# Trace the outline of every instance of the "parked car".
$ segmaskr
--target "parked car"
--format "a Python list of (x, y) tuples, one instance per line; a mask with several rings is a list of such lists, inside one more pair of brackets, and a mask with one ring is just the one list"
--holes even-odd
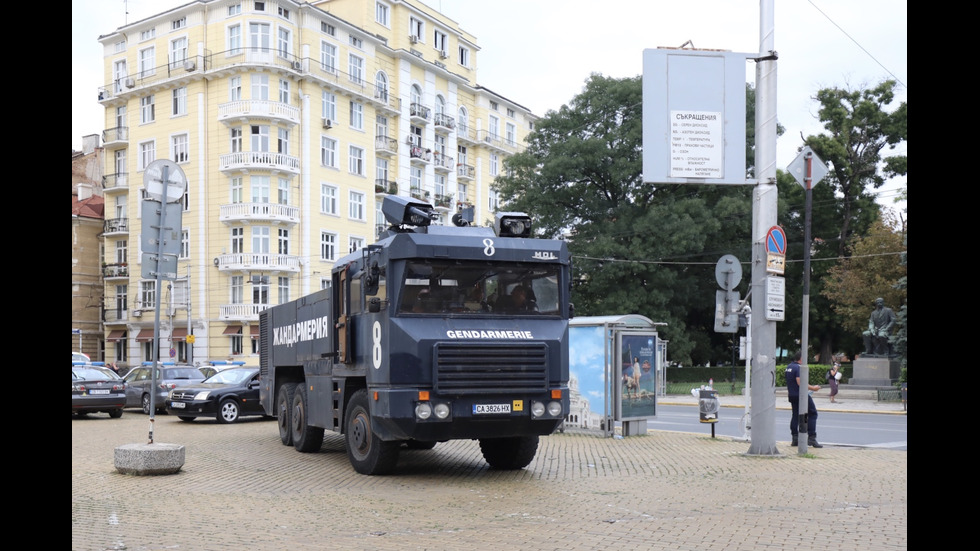
[(107, 412), (111, 418), (118, 418), (122, 416), (126, 400), (126, 384), (120, 377), (110, 370), (104, 367), (92, 365), (80, 365), (72, 364), (72, 413), (81, 416), (95, 412)]
[(200, 383), (173, 389), (166, 403), (167, 412), (176, 416), (183, 421), (191, 421), (200, 416), (214, 416), (219, 423), (234, 423), (242, 416), (259, 415), (266, 415), (259, 401), (259, 369), (252, 367), (238, 367), (222, 370)]
[[(165, 411), (167, 396), (172, 389), (201, 382), (205, 379), (204, 374), (194, 366), (186, 365), (181, 366), (173, 365), (165, 365), (157, 369), (155, 408), (159, 412)], [(150, 366), (140, 366), (131, 370), (125, 377), (127, 398), (126, 407), (140, 407), (145, 414), (149, 414), (152, 388), (152, 370)]]
[(72, 362), (90, 362), (91, 360), (89, 356), (83, 353), (79, 352), (72, 352)]
[(212, 361), (207, 364), (197, 368), (204, 374), (205, 378), (212, 376), (220, 371), (234, 367), (239, 367), (244, 366), (244, 362), (240, 361)]

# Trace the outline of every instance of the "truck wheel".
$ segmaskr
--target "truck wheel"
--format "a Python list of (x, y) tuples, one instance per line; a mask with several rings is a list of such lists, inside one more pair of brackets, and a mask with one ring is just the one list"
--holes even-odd
[(495, 469), (506, 470), (522, 469), (528, 465), (534, 457), (538, 444), (538, 435), (533, 436), (500, 438), (484, 438), (479, 440), (482, 454), (489, 465)]
[(289, 446), (293, 444), (291, 429), (291, 419), (290, 415), (296, 386), (294, 383), (286, 383), (281, 386), (277, 398), (277, 413), (280, 438), (283, 445)]
[(361, 389), (354, 393), (348, 404), (344, 422), (347, 453), (351, 464), (358, 473), (370, 475), (378, 475), (390, 473), (396, 465), (401, 442), (395, 441), (387, 442), (380, 439), (373, 433), (372, 422), (369, 411), (368, 394), (366, 389)]
[(322, 446), (324, 434), (324, 429), (320, 427), (314, 427), (309, 425), (308, 415), (309, 411), (307, 390), (304, 385), (295, 387), (290, 414), (292, 444), (297, 451), (306, 453), (318, 451)]

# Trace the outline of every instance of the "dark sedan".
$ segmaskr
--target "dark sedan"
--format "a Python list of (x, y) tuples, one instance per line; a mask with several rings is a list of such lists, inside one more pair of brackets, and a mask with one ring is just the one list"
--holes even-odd
[(113, 418), (121, 418), (126, 401), (125, 382), (111, 370), (104, 367), (91, 365), (72, 365), (72, 413), (80, 416), (95, 412), (106, 412)]
[[(165, 365), (157, 369), (156, 378), (156, 395), (154, 399), (155, 408), (159, 412), (164, 410), (169, 392), (175, 388), (198, 383), (205, 379), (204, 374), (194, 366)], [(151, 367), (147, 366), (136, 367), (126, 375), (125, 379), (127, 386), (127, 407), (140, 407), (145, 414), (149, 414), (152, 390), (153, 389), (152, 380), (153, 373)]]
[(259, 368), (240, 367), (223, 370), (199, 383), (173, 389), (166, 402), (166, 411), (184, 421), (193, 421), (196, 417), (213, 416), (220, 423), (233, 423), (243, 416), (258, 415), (266, 415), (259, 401)]

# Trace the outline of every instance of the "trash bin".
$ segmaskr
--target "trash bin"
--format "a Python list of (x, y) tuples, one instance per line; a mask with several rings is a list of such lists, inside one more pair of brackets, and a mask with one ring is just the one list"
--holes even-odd
[(720, 405), (718, 398), (718, 392), (714, 390), (699, 390), (699, 401), (700, 423), (716, 423), (718, 420), (718, 416)]

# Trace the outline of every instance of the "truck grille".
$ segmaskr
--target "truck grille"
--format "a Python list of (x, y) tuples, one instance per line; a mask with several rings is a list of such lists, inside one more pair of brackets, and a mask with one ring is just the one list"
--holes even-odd
[(470, 344), (440, 343), (435, 345), (435, 386), (438, 393), (446, 395), (475, 395), (509, 393), (533, 393), (546, 391), (548, 383), (548, 349), (544, 343), (486, 344)]

